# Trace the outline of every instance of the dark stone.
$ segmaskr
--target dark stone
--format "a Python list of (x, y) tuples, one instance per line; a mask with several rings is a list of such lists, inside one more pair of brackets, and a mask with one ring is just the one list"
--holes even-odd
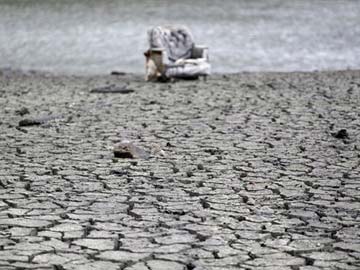
[(335, 138), (340, 139), (349, 139), (349, 135), (346, 129), (342, 129), (337, 132), (335, 133), (330, 134)]
[(110, 75), (111, 73), (111, 75), (120, 76), (124, 76), (128, 73), (120, 71), (119, 71), (111, 71)]
[(212, 254), (215, 259), (220, 259), (219, 252), (218, 250), (214, 250), (213, 249)]
[(16, 150), (17, 154), (23, 154), (26, 152), (21, 149), (22, 148), (17, 147)]
[(204, 187), (204, 182), (203, 181), (199, 181), (196, 185), (198, 187)]
[(174, 145), (173, 145), (169, 142), (167, 142), (166, 145), (166, 147), (174, 147)]
[(126, 94), (136, 92), (132, 89), (128, 88), (128, 85), (117, 86), (113, 84), (111, 85), (109, 85), (92, 89), (90, 92), (93, 93), (115, 93)]
[(41, 123), (42, 122), (35, 120), (37, 119), (24, 119), (18, 122), (20, 123), (17, 125), (22, 126), (27, 126), (40, 125)]
[(201, 198), (200, 201), (200, 203), (204, 209), (206, 209), (210, 208), (210, 203), (206, 201), (206, 199)]
[(124, 170), (123, 171), (119, 170), (112, 170), (111, 169), (110, 174), (121, 176), (126, 175), (128, 175), (128, 171)]
[(242, 172), (240, 175), (240, 178), (244, 178), (247, 177), (247, 173), (246, 172)]
[(103, 188), (106, 190), (111, 190), (110, 186), (106, 183), (105, 182), (101, 183), (103, 184)]
[(198, 164), (197, 166), (198, 170), (204, 170), (204, 166), (202, 164)]
[(119, 249), (121, 245), (121, 243), (117, 237), (115, 240), (114, 238), (114, 250), (119, 250)]
[(22, 116), (26, 114), (29, 114), (30, 113), (28, 109), (25, 107), (24, 107), (20, 109), (15, 111), (16, 114)]
[(307, 257), (305, 259), (305, 265), (313, 265), (315, 260), (311, 258)]
[(28, 182), (24, 185), (24, 189), (28, 191), (31, 189), (31, 185), (30, 182)]
[(212, 154), (210, 155), (221, 154), (223, 151), (219, 149), (218, 149), (205, 149), (204, 151), (207, 153)]
[(68, 213), (61, 213), (59, 216), (63, 219), (67, 219), (70, 217), (66, 214)]
[(190, 262), (186, 264), (186, 270), (192, 270), (196, 268), (196, 266), (191, 262)]

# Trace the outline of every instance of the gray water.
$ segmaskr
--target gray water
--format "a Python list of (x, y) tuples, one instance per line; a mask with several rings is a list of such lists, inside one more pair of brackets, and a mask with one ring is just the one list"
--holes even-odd
[(147, 49), (146, 31), (152, 26), (167, 24), (186, 24), (192, 31), (197, 43), (209, 46), (212, 65), (214, 72), (322, 70), (360, 68), (360, 1), (356, 0), (225, 0), (221, 1), (201, 0), (184, 0), (180, 1), (148, 0), (137, 1), (127, 0), (110, 1), (88, 0), (77, 1), (53, 0), (0, 0), (0, 68), (43, 70), (59, 73), (92, 74), (101, 74), (116, 70), (139, 73), (144, 72), (144, 58), (142, 53)]

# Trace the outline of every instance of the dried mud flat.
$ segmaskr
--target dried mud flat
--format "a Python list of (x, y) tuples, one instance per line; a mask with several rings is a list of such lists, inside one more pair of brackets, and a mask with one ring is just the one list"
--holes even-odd
[[(306, 270), (325, 269), (360, 269), (360, 170), (359, 166), (360, 96), (360, 71), (304, 73), (259, 73), (213, 76), (207, 81), (189, 81), (157, 84), (147, 83), (135, 76), (76, 77), (57, 77), (44, 74), (29, 75), (4, 73), (0, 77), (0, 269), (124, 269), (128, 270), (270, 269)], [(149, 159), (131, 159), (113, 158), (113, 145), (125, 138), (152, 153)], [(127, 85), (135, 92), (121, 93), (90, 93), (91, 89), (108, 85)]]

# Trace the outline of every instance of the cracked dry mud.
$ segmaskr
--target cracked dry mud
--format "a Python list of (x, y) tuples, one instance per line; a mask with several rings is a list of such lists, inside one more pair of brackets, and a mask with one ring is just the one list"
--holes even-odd
[[(161, 84), (145, 83), (137, 76), (67, 77), (45, 75), (3, 74), (0, 78), (0, 157), (0, 269), (108, 269), (140, 270), (265, 269), (312, 270), (321, 269), (360, 269), (360, 170), (359, 166), (360, 96), (360, 71), (304, 73), (262, 73), (214, 76), (207, 81), (189, 81)], [(115, 159), (112, 152), (113, 146), (125, 138), (149, 150), (156, 144), (166, 155), (153, 155), (148, 159)], [(128, 83), (135, 92), (126, 94), (94, 94), (89, 91), (95, 87)], [(18, 126), (19, 121), (29, 117), (50, 117), (49, 121), (33, 126)], [(347, 136), (335, 136), (340, 131), (344, 129)]]

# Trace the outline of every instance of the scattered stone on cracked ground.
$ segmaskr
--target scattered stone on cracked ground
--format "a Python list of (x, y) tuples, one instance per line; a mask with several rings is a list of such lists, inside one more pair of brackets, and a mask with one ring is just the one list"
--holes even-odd
[[(195, 270), (260, 269), (308, 270), (333, 269), (356, 270), (360, 266), (359, 225), (360, 206), (359, 159), (359, 129), (360, 71), (292, 73), (266, 73), (213, 76), (207, 81), (179, 81), (174, 84), (147, 84), (139, 77), (126, 74), (121, 77), (122, 83), (130, 82), (136, 91), (131, 97), (118, 94), (94, 94), (80, 89), (90, 89), (95, 85), (120, 85), (118, 76), (71, 77), (30, 75), (0, 76), (1, 105), (0, 164), (0, 269), (129, 270), (191, 269)], [(23, 128), (27, 133), (13, 127), (22, 117), (32, 119), (29, 115), (22, 116), (13, 112), (25, 105), (37, 112), (66, 116), (64, 121), (57, 121), (48, 128)], [(128, 139), (119, 151), (120, 158), (109, 150), (109, 142), (115, 142), (119, 137)], [(336, 135), (339, 131), (336, 127), (346, 127), (346, 132), (338, 140), (355, 142), (337, 144), (328, 131)], [(346, 91), (352, 86), (351, 99)]]
[(342, 129), (338, 131), (335, 133), (330, 134), (335, 138), (340, 139), (349, 139), (349, 135), (346, 129)]
[(20, 120), (18, 124), (20, 127), (25, 126), (32, 126), (41, 125), (53, 120), (59, 119), (63, 118), (60, 116), (45, 116), (45, 117), (27, 118)]
[(128, 158), (143, 159), (147, 159), (151, 156), (150, 155), (146, 150), (141, 147), (134, 144), (134, 143), (127, 140), (125, 140), (115, 145), (113, 150), (115, 158)]
[(136, 92), (127, 85), (118, 86), (114, 84), (95, 88), (90, 91), (92, 93), (115, 93), (126, 94)]
[(43, 122), (39, 121), (39, 119), (24, 119), (20, 120), (18, 125), (21, 126), (26, 126), (41, 125), (42, 123)]

